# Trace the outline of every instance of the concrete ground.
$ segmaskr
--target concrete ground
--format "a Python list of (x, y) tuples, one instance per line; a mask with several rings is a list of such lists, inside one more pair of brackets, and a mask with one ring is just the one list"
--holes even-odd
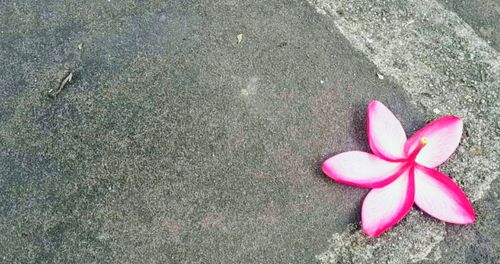
[[(141, 1), (137, 0), (43, 1), (31, 0), (0, 2), (0, 263), (436, 263), (496, 263), (500, 256), (498, 155), (500, 130), (499, 113), (500, 62), (498, 36), (500, 5), (494, 1), (389, 1), (297, 0)], [(437, 221), (415, 209), (400, 224), (377, 239), (367, 239), (359, 230), (361, 202), (367, 190), (341, 185), (325, 178), (319, 167), (324, 159), (345, 150), (368, 150), (365, 128), (366, 105), (375, 98), (383, 102), (399, 117), (408, 134), (440, 115), (455, 114), (465, 119), (465, 132), (459, 149), (441, 170), (453, 177), (472, 199), (478, 218), (473, 226), (453, 226)], [(59, 84), (71, 71), (72, 78), (59, 93)]]

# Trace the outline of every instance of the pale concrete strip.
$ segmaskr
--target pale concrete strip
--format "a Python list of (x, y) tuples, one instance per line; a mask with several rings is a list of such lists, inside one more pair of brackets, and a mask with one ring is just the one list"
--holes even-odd
[[(463, 139), (457, 153), (440, 169), (455, 179), (474, 202), (482, 197), (499, 174), (498, 160), (500, 125), (499, 120), (500, 56), (464, 22), (454, 13), (447, 10), (435, 1), (430, 0), (408, 1), (308, 0), (320, 14), (328, 16), (349, 41), (375, 64), (383, 75), (389, 77), (407, 92), (415, 105), (420, 106), (430, 120), (443, 115), (450, 114), (462, 117), (466, 123)], [(399, 263), (408, 261), (435, 260), (440, 259), (439, 243), (444, 237), (445, 231), (444, 224), (429, 220), (428, 216), (417, 216), (421, 213), (414, 211), (399, 225), (381, 239), (375, 240), (366, 239), (360, 231), (348, 232), (334, 236), (330, 250), (317, 257), (323, 262), (337, 263), (335, 261), (357, 263), (362, 262)]]

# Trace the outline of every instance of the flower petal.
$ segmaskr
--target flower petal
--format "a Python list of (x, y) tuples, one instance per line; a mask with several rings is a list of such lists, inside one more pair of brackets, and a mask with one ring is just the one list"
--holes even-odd
[(380, 157), (390, 160), (398, 160), (405, 157), (403, 150), (407, 138), (404, 130), (400, 122), (388, 108), (379, 101), (373, 100), (368, 107), (368, 116), (367, 120), (369, 145), (373, 152)]
[(362, 208), (362, 224), (364, 232), (369, 236), (374, 237), (378, 236), (397, 223), (408, 213), (412, 206), (414, 201), (414, 195), (415, 191), (413, 169), (404, 170), (403, 174), (390, 184), (382, 188), (371, 190), (364, 200)]
[(415, 184), (416, 188), (415, 195), (415, 202), (419, 208), (435, 218), (448, 222), (458, 224), (469, 224), (474, 222), (475, 218), (475, 213), (471, 204), (462, 190), (450, 178), (436, 170), (423, 167), (424, 166), (417, 166), (415, 170)]
[(408, 155), (416, 148), (420, 140), (424, 137), (428, 138), (428, 143), (422, 149), (416, 157), (416, 162), (427, 167), (432, 168), (436, 167), (446, 161), (458, 146), (462, 133), (463, 127), (463, 123), (460, 118), (453, 116), (445, 116), (436, 120), (435, 120), (415, 133), (412, 137), (409, 138), (405, 144), (405, 153)]
[(392, 162), (384, 160), (372, 154), (359, 151), (351, 151), (338, 154), (326, 160), (323, 164), (322, 168), (324, 173), (331, 178), (341, 183), (367, 188), (375, 188), (385, 186), (391, 182), (403, 172), (401, 170), (404, 164), (399, 162)]

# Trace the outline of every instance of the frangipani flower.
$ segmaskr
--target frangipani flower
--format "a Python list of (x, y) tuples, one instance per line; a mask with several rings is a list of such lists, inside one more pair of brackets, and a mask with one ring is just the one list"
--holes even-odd
[(367, 120), (369, 145), (374, 154), (358, 151), (351, 151), (338, 154), (326, 160), (323, 164), (322, 168), (325, 174), (338, 182), (364, 188), (374, 188), (367, 194), (362, 206), (362, 224), (364, 232), (369, 236), (374, 237), (378, 236), (397, 223), (408, 213), (414, 203), (421, 209), (430, 215), (443, 221), (458, 224), (472, 224), (475, 219), (474, 209), (464, 193), (449, 177), (434, 169), (447, 160), (459, 144), (463, 128), (462, 120), (454, 116), (445, 116), (433, 121), (418, 131), (408, 139), (399, 121), (390, 110), (379, 101), (372, 101), (368, 107), (368, 116)]

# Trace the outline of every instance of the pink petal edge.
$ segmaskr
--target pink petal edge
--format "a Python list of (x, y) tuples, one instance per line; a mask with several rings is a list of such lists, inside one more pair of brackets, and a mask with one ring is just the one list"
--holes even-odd
[(415, 190), (413, 168), (410, 168), (403, 173), (400, 177), (385, 187), (371, 190), (364, 200), (362, 208), (362, 222), (363, 230), (369, 237), (377, 237), (400, 221), (409, 211), (413, 205)]
[(328, 159), (323, 163), (322, 168), (323, 172), (329, 177), (341, 183), (364, 188), (377, 188), (385, 186), (395, 180), (404, 170), (404, 163), (396, 162), (390, 162), (380, 158), (372, 154), (360, 151), (350, 151), (348, 152), (340, 153)]
[(436, 170), (427, 168), (422, 166), (417, 166), (415, 169), (415, 184), (416, 188), (415, 197), (415, 202), (419, 208), (428, 214), (440, 220), (451, 223), (458, 224), (472, 224), (475, 220), (475, 212), (470, 202), (467, 198), (465, 194), (456, 183), (452, 181), (449, 177)]
[(458, 146), (460, 141), (463, 129), (463, 123), (460, 118), (453, 116), (445, 116), (433, 121), (419, 130), (408, 139), (404, 146), (405, 154), (408, 155), (413, 151), (420, 142), (421, 138), (426, 137), (428, 141), (427, 145), (422, 149), (416, 158), (417, 163), (430, 168), (435, 168), (447, 160), (452, 154)]
[(385, 159), (395, 161), (403, 159), (405, 156), (404, 151), (404, 145), (407, 139), (405, 132), (400, 122), (390, 110), (385, 105), (375, 99), (368, 105), (367, 122), (367, 128), (369, 144), (372, 151), (378, 156)]

